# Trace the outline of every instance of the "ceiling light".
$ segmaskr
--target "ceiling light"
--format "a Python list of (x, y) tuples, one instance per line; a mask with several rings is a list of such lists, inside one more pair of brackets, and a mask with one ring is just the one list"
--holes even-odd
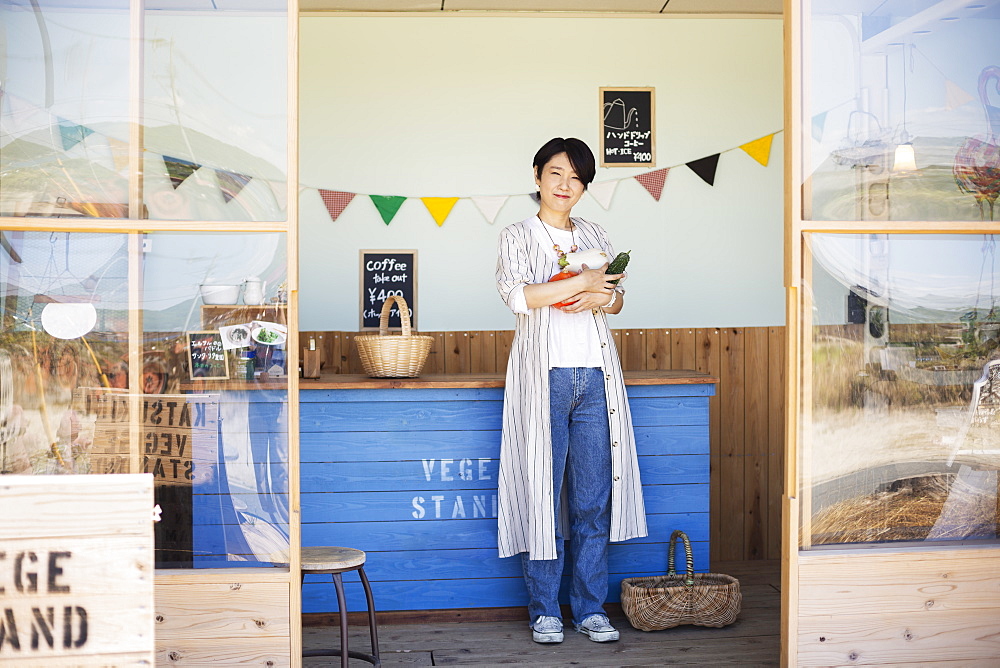
[(895, 150), (894, 160), (892, 170), (895, 173), (903, 173), (917, 170), (913, 145), (910, 141), (897, 146)]
[(53, 302), (45, 305), (41, 313), (41, 323), (44, 330), (53, 337), (61, 339), (74, 339), (82, 337), (91, 331), (97, 323), (97, 313), (93, 303), (63, 303)]

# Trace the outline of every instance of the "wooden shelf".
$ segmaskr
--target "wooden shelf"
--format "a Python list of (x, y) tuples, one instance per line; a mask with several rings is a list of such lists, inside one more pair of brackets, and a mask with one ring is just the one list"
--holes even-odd
[(202, 328), (207, 329), (215, 329), (224, 326), (248, 323), (253, 320), (259, 320), (287, 324), (287, 304), (268, 304), (266, 305), (202, 305), (201, 309), (202, 319)]

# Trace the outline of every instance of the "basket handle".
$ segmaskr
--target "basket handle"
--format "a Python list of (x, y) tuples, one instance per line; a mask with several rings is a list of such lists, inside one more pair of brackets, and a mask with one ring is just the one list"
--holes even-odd
[(379, 336), (388, 336), (388, 328), (391, 306), (393, 302), (397, 303), (399, 309), (402, 328), (401, 335), (408, 338), (411, 334), (410, 314), (407, 303), (403, 297), (398, 295), (389, 295), (385, 300), (382, 307), (380, 318)]
[(678, 536), (683, 540), (686, 562), (686, 575), (685, 584), (689, 586), (694, 584), (693, 573), (694, 575), (693, 555), (688, 536), (682, 530), (674, 530), (671, 534), (668, 551), (668, 571), (667, 575), (672, 577), (676, 575), (675, 566), (675, 546)]

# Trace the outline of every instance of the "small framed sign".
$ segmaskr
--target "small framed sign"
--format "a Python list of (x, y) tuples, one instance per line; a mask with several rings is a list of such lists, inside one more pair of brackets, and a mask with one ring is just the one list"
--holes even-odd
[(209, 331), (195, 331), (187, 332), (190, 378), (195, 379), (229, 379), (229, 373), (226, 352), (223, 345), (222, 334), (217, 330)]
[[(379, 330), (382, 307), (387, 297), (391, 295), (402, 296), (410, 311), (412, 328), (416, 330), (416, 288), (417, 250), (360, 250), (360, 330)], [(402, 327), (398, 310), (394, 304), (390, 311), (389, 329), (398, 330)]]
[(651, 87), (601, 87), (600, 92), (601, 128), (600, 157), (600, 167), (640, 166), (655, 167), (655, 89)]

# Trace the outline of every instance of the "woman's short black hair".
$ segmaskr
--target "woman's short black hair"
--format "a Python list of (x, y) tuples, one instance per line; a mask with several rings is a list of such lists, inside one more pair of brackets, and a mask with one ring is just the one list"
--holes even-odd
[(534, 156), (533, 165), (536, 177), (540, 178), (543, 167), (556, 155), (565, 152), (578, 178), (583, 182), (585, 190), (594, 179), (596, 175), (595, 157), (587, 144), (577, 138), (566, 138), (556, 137), (545, 143)]

